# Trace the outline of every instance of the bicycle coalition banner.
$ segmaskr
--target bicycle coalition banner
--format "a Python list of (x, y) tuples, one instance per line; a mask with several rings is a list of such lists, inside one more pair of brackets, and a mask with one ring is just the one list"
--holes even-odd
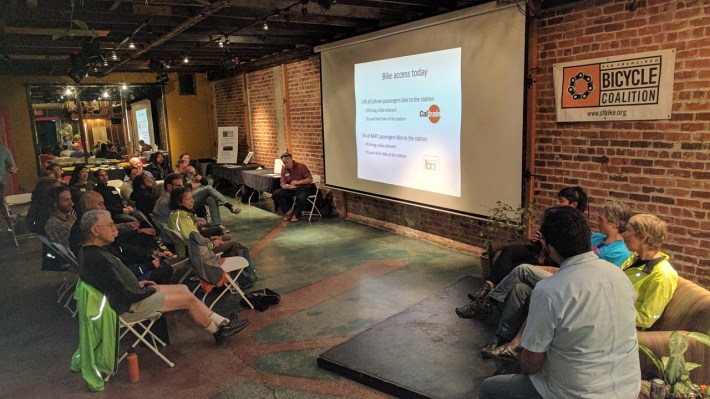
[(557, 122), (661, 120), (671, 118), (675, 59), (675, 49), (657, 51), (555, 64), (553, 70)]

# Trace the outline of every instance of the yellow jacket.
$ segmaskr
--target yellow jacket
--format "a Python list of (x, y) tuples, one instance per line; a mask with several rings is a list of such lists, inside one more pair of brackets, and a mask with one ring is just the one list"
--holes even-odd
[(660, 316), (675, 292), (678, 282), (678, 275), (669, 262), (669, 256), (661, 252), (662, 257), (646, 261), (641, 261), (635, 253), (620, 266), (634, 286), (637, 297), (635, 304), (637, 311), (636, 325), (640, 328), (650, 328)]

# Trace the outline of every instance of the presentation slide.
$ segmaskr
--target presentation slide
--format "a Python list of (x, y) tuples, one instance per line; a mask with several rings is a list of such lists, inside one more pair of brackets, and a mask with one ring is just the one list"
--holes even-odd
[(495, 1), (316, 47), (320, 54), (325, 182), (331, 188), (458, 214), (483, 216), (500, 201), (514, 207), (522, 204), (524, 183), (526, 70), (525, 13), (519, 9), (523, 4), (498, 5)]
[(355, 65), (356, 131), (358, 178), (460, 197), (461, 191), (460, 148), (461, 107), (461, 48), (446, 50), (359, 64)]
[(151, 139), (149, 123), (150, 123), (147, 112), (149, 111), (145, 108), (141, 108), (135, 112), (137, 131), (139, 140), (144, 140), (146, 144), (152, 144)]

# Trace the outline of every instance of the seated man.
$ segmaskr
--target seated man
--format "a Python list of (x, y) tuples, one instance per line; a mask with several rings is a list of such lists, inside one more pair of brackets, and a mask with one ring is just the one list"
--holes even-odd
[[(172, 265), (161, 261), (171, 260), (173, 255), (169, 251), (161, 250), (155, 239), (155, 230), (147, 228), (140, 228), (137, 222), (115, 224), (119, 235), (115, 241), (107, 246), (108, 250), (122, 261), (140, 280), (147, 279), (162, 284), (169, 284), (174, 272)], [(97, 192), (85, 192), (80, 198), (78, 209), (80, 215), (91, 210), (106, 210), (103, 199)], [(80, 223), (76, 222), (72, 227), (69, 240), (71, 249), (75, 254), (79, 251), (82, 241), (80, 234)]]
[[(283, 214), (283, 219), (293, 222), (297, 222), (306, 206), (307, 201), (307, 197), (314, 194), (316, 189), (312, 183), (313, 181), (310, 170), (305, 164), (294, 161), (290, 153), (286, 152), (281, 155), (281, 160), (285, 163), (281, 170), (280, 185), (281, 188), (276, 190), (272, 196), (276, 204), (276, 213), (280, 209)], [(294, 197), (296, 198), (294, 203)]]
[[(521, 350), (518, 340), (514, 339), (525, 321), (527, 315), (531, 292), (539, 281), (556, 273), (559, 269), (525, 264), (518, 266), (488, 293), (484, 297), (476, 299), (468, 305), (457, 308), (456, 312), (460, 317), (469, 318), (491, 313), (495, 305), (501, 309), (501, 317), (493, 340), (482, 348), (481, 353), (484, 358), (495, 357), (517, 358)], [(599, 232), (592, 234), (590, 239), (592, 251), (600, 258), (619, 267), (631, 254), (626, 247), (620, 230), (625, 230), (630, 216), (630, 210), (626, 205), (618, 201), (612, 201), (604, 204), (598, 211), (598, 224)]]
[(480, 399), (501, 398), (578, 398), (583, 397), (636, 399), (640, 386), (640, 368), (635, 326), (634, 290), (628, 279), (618, 267), (600, 259), (591, 251), (589, 226), (581, 213), (569, 207), (553, 207), (545, 212), (540, 230), (550, 257), (561, 266), (559, 272), (539, 282), (532, 292), (528, 322), (522, 340), (523, 349), (519, 359), (523, 374), (493, 376), (483, 381), (478, 394)]
[(49, 194), (51, 198), (51, 213), (45, 225), (44, 230), (48, 239), (53, 242), (56, 242), (69, 249), (69, 242), (70, 228), (75, 224), (76, 219), (72, 212), (74, 204), (73, 203), (70, 189), (66, 186), (62, 185), (51, 190)]
[(94, 174), (97, 184), (93, 191), (98, 193), (103, 197), (106, 209), (111, 212), (113, 219), (117, 222), (139, 222), (146, 217), (132, 207), (128, 205), (126, 205), (119, 192), (115, 187), (108, 186), (108, 175), (106, 171), (102, 169), (98, 169)]
[(95, 288), (106, 296), (111, 307), (127, 322), (139, 321), (157, 312), (163, 313), (178, 310), (186, 310), (191, 319), (197, 324), (211, 333), (217, 343), (241, 331), (249, 324), (249, 320), (239, 320), (236, 312), (228, 319), (212, 311), (191, 293), (185, 285), (157, 285), (151, 281), (138, 281), (119, 259), (110, 254), (104, 247), (114, 241), (117, 231), (108, 211), (93, 210), (84, 214), (81, 221), (81, 229), (84, 242), (79, 254), (80, 278)]
[[(151, 172), (147, 170), (144, 169), (143, 164), (140, 158), (136, 157), (132, 157), (128, 161), (130, 165), (138, 170), (137, 174), (141, 174), (146, 175), (155, 180), (155, 179)], [(127, 176), (124, 179), (124, 181), (128, 181), (131, 180), (127, 172)]]
[(636, 324), (639, 329), (646, 329), (651, 327), (662, 314), (666, 306), (672, 298), (678, 283), (678, 275), (669, 262), (669, 256), (659, 250), (667, 236), (668, 226), (664, 221), (654, 215), (646, 214), (639, 214), (630, 218), (628, 226), (623, 235), (626, 245), (634, 254), (620, 266), (633, 285), (636, 292), (635, 306), (637, 311)]

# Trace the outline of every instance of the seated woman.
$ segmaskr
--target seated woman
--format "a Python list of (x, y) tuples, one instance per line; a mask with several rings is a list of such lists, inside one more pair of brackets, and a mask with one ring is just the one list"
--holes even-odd
[(635, 305), (637, 310), (636, 326), (640, 329), (646, 329), (651, 327), (662, 314), (666, 306), (673, 296), (678, 283), (678, 275), (669, 262), (669, 256), (659, 250), (661, 246), (667, 237), (668, 229), (666, 222), (651, 214), (639, 214), (630, 218), (627, 228), (623, 235), (627, 248), (634, 253), (620, 266), (632, 282), (637, 296)]
[[(498, 252), (489, 247), (489, 258), (493, 263), (491, 267), (491, 274), (487, 277), (483, 286), (475, 293), (468, 294), (471, 301), (484, 297), (499, 283), (517, 266), (521, 264), (533, 264), (554, 265), (554, 263), (546, 259), (546, 255), (540, 238), (539, 231), (536, 231), (531, 240), (528, 244), (513, 244), (502, 247), (499, 255), (495, 258), (495, 252)], [(587, 195), (581, 187), (575, 186), (561, 189), (558, 194), (557, 206), (569, 206), (575, 208), (583, 213), (587, 210), (588, 199)]]
[(117, 231), (109, 212), (101, 210), (90, 210), (82, 216), (81, 229), (85, 244), (80, 248), (79, 259), (80, 267), (79, 274), (81, 279), (105, 295), (111, 307), (127, 322), (139, 321), (158, 312), (163, 313), (178, 310), (185, 310), (194, 322), (211, 333), (217, 343), (241, 331), (249, 324), (249, 320), (239, 320), (236, 312), (228, 319), (214, 312), (192, 294), (185, 285), (158, 285), (151, 281), (139, 281), (119, 259), (109, 253), (105, 247), (116, 239)]
[(157, 151), (151, 155), (150, 162), (145, 169), (151, 172), (156, 180), (164, 180), (166, 176), (170, 173), (170, 169), (167, 161), (163, 153), (159, 151)]
[[(195, 217), (193, 209), (194, 203), (189, 189), (185, 187), (174, 188), (170, 195), (169, 207), (173, 210), (168, 219), (168, 227), (181, 235), (186, 243), (190, 238), (190, 233), (194, 231), (200, 232)], [(254, 267), (247, 248), (234, 241), (228, 236), (215, 236), (208, 237), (210, 241), (210, 248), (216, 253), (223, 253), (223, 257), (238, 256), (242, 256), (248, 260), (250, 266), (239, 276), (239, 284), (245, 288), (253, 284), (256, 279), (256, 271)], [(184, 243), (175, 244), (177, 254), (180, 258), (186, 256), (186, 247)]]
[(79, 165), (75, 167), (75, 168), (70, 179), (69, 184), (70, 190), (71, 188), (72, 199), (75, 205), (79, 203), (80, 197), (82, 193), (87, 191), (91, 191), (95, 188), (96, 184), (88, 179), (89, 175), (89, 169), (84, 165)]

